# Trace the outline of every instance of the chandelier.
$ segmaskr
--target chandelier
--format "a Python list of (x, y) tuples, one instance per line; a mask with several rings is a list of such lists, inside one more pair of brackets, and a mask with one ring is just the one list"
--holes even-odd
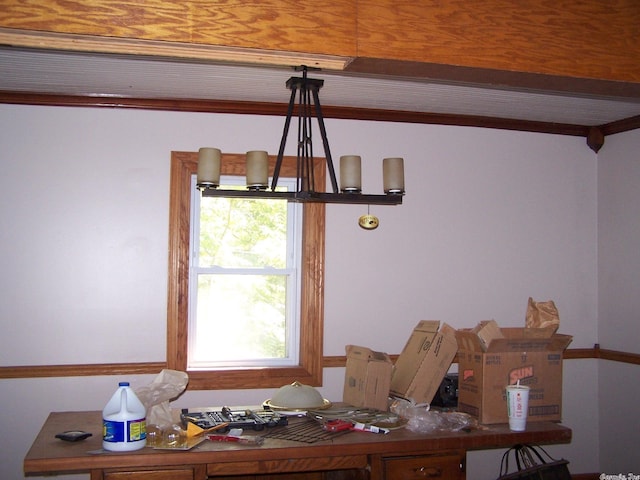
[[(221, 153), (219, 149), (207, 147), (199, 149), (197, 185), (203, 196), (216, 196), (250, 198), (285, 199), (289, 201), (352, 204), (387, 205), (397, 205), (402, 203), (404, 192), (404, 158), (383, 158), (383, 194), (362, 194), (361, 189), (361, 157), (357, 155), (345, 155), (340, 157), (340, 184), (338, 182), (330, 150), (319, 98), (319, 91), (325, 80), (308, 78), (307, 74), (308, 66), (296, 67), (296, 71), (302, 71), (302, 77), (292, 77), (286, 82), (286, 86), (291, 92), (283, 133), (270, 184), (268, 182), (268, 153), (264, 151), (247, 151), (246, 164), (247, 189), (243, 190), (220, 189), (220, 171)], [(296, 168), (297, 172), (296, 191), (277, 190), (285, 148), (296, 104), (298, 124)], [(312, 120), (314, 116), (317, 120), (324, 150), (324, 159), (331, 184), (332, 192), (325, 192), (325, 185), (316, 186), (313, 173), (314, 162), (321, 160), (314, 158), (312, 131)]]

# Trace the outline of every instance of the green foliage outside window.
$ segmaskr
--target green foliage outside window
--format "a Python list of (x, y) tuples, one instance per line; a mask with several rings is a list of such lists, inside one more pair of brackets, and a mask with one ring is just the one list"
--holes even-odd
[(287, 257), (287, 213), (288, 205), (286, 201), (263, 200), (216, 197), (206, 197), (201, 199), (198, 274), (197, 340), (195, 359), (225, 363), (245, 360), (285, 358), (287, 354), (287, 332), (286, 311), (287, 289), (291, 285), (288, 268), (292, 262)]

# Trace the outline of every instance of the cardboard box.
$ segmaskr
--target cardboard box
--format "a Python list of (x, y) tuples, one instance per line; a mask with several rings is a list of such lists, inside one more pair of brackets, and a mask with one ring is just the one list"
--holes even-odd
[(553, 333), (556, 329), (508, 328), (499, 328), (494, 321), (482, 322), (474, 329), (457, 330), (459, 375), (458, 410), (476, 416), (481, 424), (508, 423), (505, 389), (506, 385), (519, 383), (530, 387), (528, 422), (561, 420), (562, 394), (562, 374), (563, 352), (572, 340), (572, 336)]
[(455, 356), (458, 348), (454, 329), (446, 324), (440, 325), (439, 321), (425, 321), (418, 323), (398, 358), (392, 375), (390, 391), (391, 395), (412, 401), (417, 404), (424, 403), (431, 403)]
[(388, 410), (388, 400), (393, 363), (386, 353), (372, 351), (371, 349), (364, 347), (349, 345), (345, 347), (347, 356), (343, 398), (344, 402), (357, 407), (373, 408), (384, 411)]

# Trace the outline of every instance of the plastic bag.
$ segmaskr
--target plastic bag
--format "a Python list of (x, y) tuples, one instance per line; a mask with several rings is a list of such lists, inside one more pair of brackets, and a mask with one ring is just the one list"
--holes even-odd
[(415, 404), (409, 401), (402, 399), (395, 399), (390, 406), (390, 410), (394, 413), (407, 420), (406, 428), (413, 432), (425, 434), (440, 431), (446, 431), (453, 432), (468, 428), (474, 424), (475, 420), (467, 414), (459, 412), (443, 412), (430, 410), (430, 404)]
[(175, 423), (169, 404), (170, 401), (175, 399), (183, 393), (188, 383), (188, 374), (184, 372), (166, 369), (163, 369), (149, 385), (135, 390), (136, 395), (144, 405), (146, 409), (146, 421), (147, 425), (156, 425), (160, 427), (165, 427), (170, 426)]

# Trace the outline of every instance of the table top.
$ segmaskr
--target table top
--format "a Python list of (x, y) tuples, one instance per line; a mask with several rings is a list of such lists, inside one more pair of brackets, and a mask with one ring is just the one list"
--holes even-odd
[[(432, 452), (459, 450), (479, 450), (497, 448), (507, 448), (517, 443), (534, 443), (539, 444), (570, 443), (572, 434), (571, 429), (556, 423), (548, 422), (529, 423), (525, 432), (511, 432), (506, 424), (484, 426), (468, 431), (419, 434), (404, 428), (393, 430), (387, 435), (355, 431), (337, 435), (329, 439), (308, 443), (268, 437), (271, 430), (285, 427), (276, 427), (259, 432), (245, 432), (266, 436), (262, 445), (242, 445), (237, 443), (204, 441), (189, 451), (180, 450), (172, 451), (155, 449), (148, 447), (132, 452), (103, 452), (102, 447), (102, 416), (100, 411), (85, 411), (81, 412), (54, 412), (50, 414), (24, 460), (24, 473), (30, 475), (88, 472), (93, 469), (118, 468), (130, 468), (189, 465), (226, 462), (273, 461), (303, 458), (338, 457), (379, 454), (390, 456), (423, 455)], [(92, 433), (91, 437), (78, 442), (66, 442), (56, 438), (56, 434), (70, 430), (81, 430)], [(310, 419), (293, 417), (289, 421), (290, 427), (299, 422), (314, 422)]]

